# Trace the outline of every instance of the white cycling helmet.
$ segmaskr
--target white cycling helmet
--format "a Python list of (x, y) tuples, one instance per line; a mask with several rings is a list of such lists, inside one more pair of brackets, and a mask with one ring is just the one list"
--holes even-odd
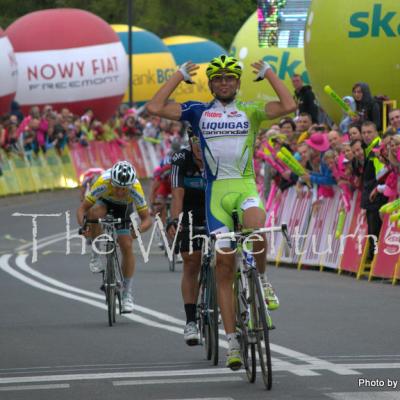
[(135, 181), (136, 177), (136, 172), (132, 164), (127, 161), (119, 161), (112, 166), (111, 173), (111, 181), (113, 185), (121, 187), (126, 187), (131, 185)]

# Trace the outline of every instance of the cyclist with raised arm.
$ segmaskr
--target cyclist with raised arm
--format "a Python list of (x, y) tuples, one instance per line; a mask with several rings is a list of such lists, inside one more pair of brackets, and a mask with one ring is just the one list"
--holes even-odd
[[(196, 73), (198, 66), (190, 62), (183, 64), (177, 72), (164, 84), (147, 105), (149, 113), (172, 119), (189, 121), (201, 144), (207, 182), (206, 191), (206, 212), (207, 226), (210, 233), (221, 233), (233, 230), (232, 211), (238, 209), (241, 224), (245, 228), (262, 228), (265, 222), (265, 211), (258, 195), (254, 177), (253, 163), (254, 143), (260, 124), (263, 120), (276, 118), (292, 112), (297, 108), (289, 91), (274, 72), (269, 64), (263, 61), (252, 63), (257, 82), (266, 78), (278, 96), (279, 100), (266, 103), (259, 101), (245, 103), (235, 99), (237, 93), (240, 87), (241, 67), (236, 59), (225, 55), (213, 58), (207, 68), (206, 73), (209, 80), (208, 85), (214, 97), (213, 102), (205, 103), (191, 101), (181, 104), (169, 101), (169, 96), (183, 80), (192, 84), (192, 78)], [(233, 370), (239, 369), (242, 364), (239, 345), (235, 331), (235, 315), (233, 285), (235, 270), (235, 256), (230, 249), (230, 240), (220, 243), (216, 264), (216, 274), (219, 305), (229, 346), (226, 365)], [(253, 242), (253, 249), (257, 266), (263, 285), (269, 309), (278, 308), (279, 302), (265, 275), (266, 261), (266, 240), (264, 236), (262, 241)]]
[[(116, 218), (128, 219), (133, 210), (134, 204), (140, 219), (140, 224), (139, 231), (143, 232), (149, 229), (152, 223), (143, 191), (142, 187), (136, 176), (136, 172), (133, 166), (127, 161), (119, 161), (97, 179), (92, 186), (90, 192), (83, 201), (77, 211), (77, 218), (79, 226), (83, 226), (85, 216), (89, 219), (96, 219), (101, 218), (109, 214)], [(133, 311), (134, 306), (132, 292), (133, 277), (135, 268), (135, 261), (132, 249), (132, 240), (136, 237), (131, 233), (129, 222), (125, 222), (116, 225), (118, 238), (122, 256), (122, 269), (124, 278), (122, 296), (122, 312), (129, 313)], [(94, 273), (103, 271), (101, 263), (100, 254), (97, 250), (92, 247), (89, 265), (90, 270)], [(84, 234), (93, 240), (102, 233), (99, 224), (90, 224)]]
[(182, 211), (183, 213), (181, 224), (183, 231), (179, 233), (179, 247), (183, 260), (183, 271), (181, 283), (181, 289), (186, 317), (186, 325), (184, 329), (184, 340), (190, 346), (199, 344), (199, 333), (196, 321), (197, 302), (199, 285), (198, 281), (201, 265), (201, 256), (202, 242), (200, 238), (196, 238), (192, 243), (192, 254), (190, 250), (189, 213), (191, 213), (192, 221), (192, 227), (201, 227), (205, 226), (205, 181), (202, 175), (202, 171), (203, 165), (201, 157), (201, 149), (198, 142), (198, 138), (192, 134), (191, 129), (188, 129), (190, 149), (183, 149), (172, 155), (172, 166), (171, 179), (172, 191), (171, 218), (167, 225), (167, 232), (171, 238), (175, 237), (179, 216)]

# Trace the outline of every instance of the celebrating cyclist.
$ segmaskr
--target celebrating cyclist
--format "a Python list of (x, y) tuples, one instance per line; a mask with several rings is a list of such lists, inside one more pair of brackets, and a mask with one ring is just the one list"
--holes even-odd
[[(263, 120), (276, 118), (293, 112), (296, 106), (289, 91), (274, 72), (269, 64), (263, 61), (259, 61), (252, 64), (257, 81), (267, 79), (280, 100), (266, 103), (259, 101), (245, 103), (235, 99), (239, 89), (242, 69), (237, 60), (226, 55), (222, 55), (211, 60), (206, 71), (209, 87), (215, 99), (209, 103), (191, 101), (181, 104), (169, 101), (169, 96), (183, 80), (193, 84), (192, 77), (196, 75), (198, 66), (190, 62), (184, 63), (157, 92), (147, 106), (147, 110), (152, 114), (171, 119), (189, 121), (195, 134), (200, 140), (206, 175), (206, 217), (209, 233), (221, 233), (233, 230), (232, 210), (238, 210), (241, 223), (244, 228), (262, 228), (265, 222), (265, 214), (262, 203), (258, 195), (254, 177), (253, 162), (254, 143), (260, 124)], [(230, 241), (223, 241), (217, 255), (217, 265), (216, 274), (219, 305), (229, 346), (226, 365), (232, 369), (239, 369), (242, 364), (239, 345), (235, 332), (235, 315), (233, 286), (235, 267), (235, 256), (230, 250)], [(254, 242), (253, 247), (257, 268), (264, 286), (267, 302), (270, 309), (278, 308), (278, 300), (272, 288), (268, 283), (265, 275), (266, 261), (266, 241), (265, 236), (262, 241)]]
[[(142, 187), (136, 176), (136, 172), (133, 166), (127, 161), (119, 161), (113, 165), (113, 167), (100, 176), (92, 186), (90, 192), (81, 204), (77, 211), (77, 218), (79, 226), (83, 226), (85, 216), (89, 219), (98, 219), (110, 214), (117, 218), (128, 219), (133, 210), (134, 204), (140, 218), (140, 224), (139, 231), (143, 232), (150, 228), (152, 221), (148, 209)], [(135, 262), (134, 255), (132, 251), (132, 241), (135, 237), (130, 231), (130, 226), (128, 220), (116, 225), (119, 245), (122, 253), (122, 268), (124, 279), (122, 297), (122, 312), (129, 313), (133, 311), (134, 306), (132, 292), (133, 277), (135, 268)], [(92, 252), (90, 258), (89, 267), (91, 271), (95, 273), (103, 270), (100, 257), (100, 252), (92, 246)], [(91, 238), (92, 240), (101, 234), (101, 227), (97, 224), (89, 224), (89, 228), (85, 231), (85, 235)]]
[[(167, 231), (171, 238), (175, 236), (177, 227), (179, 214), (183, 211), (183, 217), (181, 223), (183, 229), (179, 234), (179, 247), (183, 260), (183, 271), (181, 283), (181, 289), (186, 317), (186, 325), (184, 329), (184, 340), (190, 346), (199, 344), (199, 333), (196, 321), (196, 306), (198, 294), (198, 280), (201, 264), (201, 254), (202, 242), (199, 237), (192, 241), (192, 253), (190, 249), (189, 213), (191, 213), (192, 222), (192, 227), (204, 227), (205, 223), (205, 212), (204, 204), (205, 182), (202, 176), (202, 169), (203, 165), (201, 157), (201, 149), (198, 142), (198, 138), (192, 135), (191, 130), (188, 130), (190, 145), (190, 149), (183, 149), (172, 156), (172, 169), (171, 178), (172, 190), (171, 219), (167, 225)], [(194, 232), (192, 236), (197, 236)]]

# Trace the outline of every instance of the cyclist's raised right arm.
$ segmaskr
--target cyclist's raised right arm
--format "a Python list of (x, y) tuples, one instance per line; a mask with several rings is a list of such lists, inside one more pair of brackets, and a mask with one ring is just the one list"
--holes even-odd
[(168, 81), (164, 84), (147, 104), (146, 107), (148, 113), (172, 120), (179, 120), (181, 116), (181, 105), (173, 101), (169, 101), (169, 97), (181, 82), (185, 79), (185, 75), (190, 77), (195, 75), (196, 71), (199, 67), (195, 64), (188, 62), (183, 65), (178, 71), (174, 73)]

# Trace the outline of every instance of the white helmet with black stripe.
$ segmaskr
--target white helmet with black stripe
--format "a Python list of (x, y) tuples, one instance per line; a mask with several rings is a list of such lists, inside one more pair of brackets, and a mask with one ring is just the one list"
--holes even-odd
[(132, 164), (127, 161), (119, 161), (114, 164), (111, 170), (111, 181), (113, 185), (121, 187), (127, 187), (133, 184), (136, 178), (136, 172)]

